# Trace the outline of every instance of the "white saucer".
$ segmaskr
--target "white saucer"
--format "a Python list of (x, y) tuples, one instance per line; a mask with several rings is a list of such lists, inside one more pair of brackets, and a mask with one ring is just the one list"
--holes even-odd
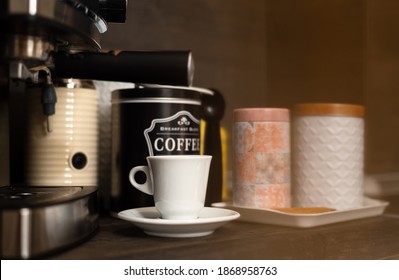
[(200, 213), (198, 219), (188, 220), (173, 220), (161, 219), (159, 214), (155, 207), (145, 207), (143, 208), (137, 208), (125, 210), (118, 213), (118, 218), (131, 222), (142, 229), (146, 234), (154, 236), (182, 238), (204, 236), (212, 234), (219, 227), (228, 222), (239, 218), (240, 214), (235, 211), (227, 209), (219, 208), (205, 207)]

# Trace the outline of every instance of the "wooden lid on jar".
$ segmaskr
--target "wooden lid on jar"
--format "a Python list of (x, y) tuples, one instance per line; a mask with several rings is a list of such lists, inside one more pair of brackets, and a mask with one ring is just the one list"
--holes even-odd
[(285, 108), (242, 108), (234, 110), (234, 122), (263, 122), (267, 121), (274, 122), (289, 122), (290, 117), (289, 114), (289, 110)]
[(296, 116), (337, 116), (358, 117), (364, 117), (364, 106), (353, 104), (328, 103), (303, 103), (295, 105), (294, 110)]

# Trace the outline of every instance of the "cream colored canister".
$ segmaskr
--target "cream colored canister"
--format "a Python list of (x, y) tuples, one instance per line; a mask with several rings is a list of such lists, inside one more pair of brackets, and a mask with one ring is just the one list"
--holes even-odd
[(26, 141), (25, 180), (27, 185), (34, 186), (97, 186), (99, 126), (98, 114), (99, 98), (98, 93), (91, 82), (85, 82), (69, 79), (62, 84), (56, 86), (57, 101), (55, 113), (52, 117), (52, 132), (47, 131), (47, 120), (42, 111), (42, 105), (40, 101), (41, 89), (32, 89), (28, 92), (29, 104), (26, 121), (27, 137)]
[(363, 199), (363, 180), (364, 174), (363, 170), (364, 164), (364, 109), (361, 105), (343, 104), (320, 104), (297, 104), (294, 111), (295, 117), (293, 125), (294, 130), (293, 163), (293, 204), (297, 207), (327, 207), (342, 210), (361, 207)]

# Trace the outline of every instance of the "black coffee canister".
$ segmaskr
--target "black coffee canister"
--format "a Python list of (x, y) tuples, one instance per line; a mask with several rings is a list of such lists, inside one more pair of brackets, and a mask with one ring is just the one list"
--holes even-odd
[(117, 90), (112, 93), (112, 175), (111, 198), (111, 212), (117, 212), (127, 209), (154, 205), (153, 198), (133, 188), (129, 182), (128, 175), (132, 168), (139, 165), (147, 165), (146, 157), (150, 155), (185, 154), (200, 154), (200, 132), (201, 106), (201, 93), (183, 88), (167, 88), (158, 87), (154, 88), (138, 88)]

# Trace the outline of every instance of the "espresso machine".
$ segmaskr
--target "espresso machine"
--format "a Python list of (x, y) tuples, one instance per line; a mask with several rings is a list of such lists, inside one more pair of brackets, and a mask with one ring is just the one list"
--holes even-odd
[[(59, 54), (77, 54), (84, 51), (96, 53), (100, 51), (100, 35), (107, 30), (108, 23), (124, 23), (126, 15), (127, 0), (105, 0), (101, 1), (85, 0), (80, 1), (70, 0), (23, 0), (19, 1), (4, 0), (0, 2), (0, 143), (1, 150), (0, 163), (0, 254), (2, 258), (33, 258), (80, 242), (91, 236), (98, 227), (99, 208), (97, 187), (93, 185), (83, 186), (25, 186), (23, 177), (24, 141), (21, 117), (28, 104), (25, 99), (26, 89), (33, 84), (42, 90), (41, 98), (43, 113), (47, 119), (47, 130), (52, 131), (52, 117), (56, 113), (55, 106), (57, 99), (53, 83), (56, 68), (53, 56)], [(74, 73), (65, 73), (58, 78), (75, 78)]]
[[(138, 83), (143, 84), (161, 84), (186, 87), (192, 85), (194, 69), (191, 51), (132, 51), (116, 51), (106, 52), (101, 49), (100, 40), (101, 34), (107, 31), (108, 24), (125, 22), (126, 18), (127, 0), (0, 0), (0, 233), (0, 257), (18, 259), (37, 258), (49, 253), (77, 244), (91, 237), (97, 229), (100, 212), (98, 185), (31, 186), (25, 183), (24, 163), (26, 151), (24, 147), (25, 135), (21, 118), (29, 104), (26, 97), (29, 87), (41, 88), (41, 104), (47, 132), (51, 133), (53, 129), (53, 118), (56, 113), (57, 95), (55, 89), (55, 82), (64, 79), (99, 80)], [(213, 117), (212, 106), (204, 106), (205, 115)], [(85, 165), (85, 158), (76, 158), (76, 165)], [(218, 181), (221, 175), (221, 166), (217, 166)], [(220, 141), (216, 150), (220, 159)], [(205, 104), (211, 103), (206, 96)], [(207, 149), (212, 153), (212, 148), (210, 144)], [(218, 113), (217, 122), (222, 117)]]

